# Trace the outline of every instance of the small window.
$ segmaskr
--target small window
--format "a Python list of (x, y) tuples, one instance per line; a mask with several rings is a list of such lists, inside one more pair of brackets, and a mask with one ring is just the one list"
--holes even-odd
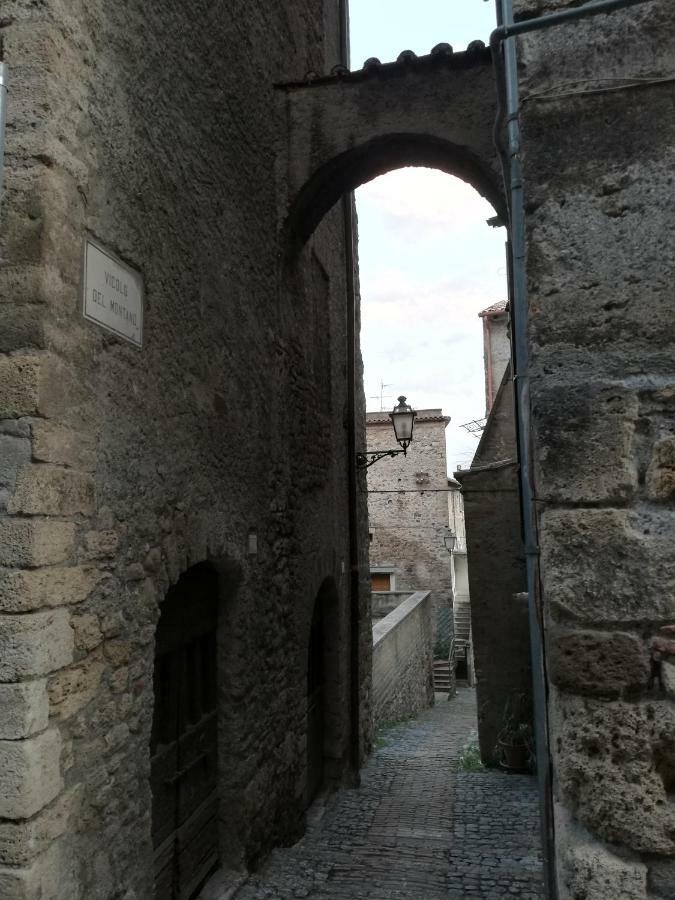
[(372, 591), (391, 591), (391, 573), (385, 573), (377, 572), (375, 573), (371, 573), (371, 587)]

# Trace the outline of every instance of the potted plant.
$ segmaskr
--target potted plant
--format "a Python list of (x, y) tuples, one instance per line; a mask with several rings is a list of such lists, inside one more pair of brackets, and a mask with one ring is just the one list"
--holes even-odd
[(528, 705), (524, 694), (517, 694), (508, 698), (504, 708), (502, 726), (498, 735), (496, 747), (496, 753), (501, 767), (509, 771), (518, 772), (528, 772), (532, 770), (534, 759), (533, 737)]

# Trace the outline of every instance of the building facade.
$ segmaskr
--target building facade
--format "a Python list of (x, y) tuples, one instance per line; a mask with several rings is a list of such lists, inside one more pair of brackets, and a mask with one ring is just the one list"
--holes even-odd
[[(359, 633), (350, 541), (349, 444), (342, 413), (348, 402), (346, 212), (333, 210), (280, 276), (278, 146), (286, 127), (274, 83), (328, 70), (341, 60), (338, 4), (294, 2), (261, 8), (243, 4), (188, 6), (50, 0), (43, 4), (13, 2), (3, 25), (4, 54), (12, 75), (1, 233), (0, 471), (3, 475), (0, 544), (0, 897), (62, 900), (165, 897), (191, 894), (216, 865), (240, 869), (302, 834), (305, 806), (321, 785), (349, 777), (368, 746), (371, 623), (363, 591), (363, 675), (357, 684), (351, 645)], [(107, 328), (81, 314), (90, 272), (82, 257), (88, 238), (104, 251), (103, 282), (92, 301), (106, 304)], [(131, 294), (143, 280), (142, 327)], [(136, 325), (135, 343), (119, 335)]]
[[(449, 535), (448, 494), (445, 430), (450, 419), (439, 409), (417, 410), (412, 443), (406, 453), (379, 462), (367, 469), (371, 584), (374, 591), (431, 591), (433, 629), (436, 657), (447, 658), (453, 634), (452, 609), (453, 580), (450, 551), (446, 540)], [(367, 451), (387, 450), (396, 444), (388, 413), (368, 412), (366, 416)]]

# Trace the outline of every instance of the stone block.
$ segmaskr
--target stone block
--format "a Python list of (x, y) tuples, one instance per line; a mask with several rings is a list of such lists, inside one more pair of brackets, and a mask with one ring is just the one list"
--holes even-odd
[(651, 662), (649, 649), (637, 635), (623, 632), (589, 631), (574, 631), (555, 628), (549, 632), (548, 647), (548, 669), (551, 679), (557, 686), (575, 693), (608, 696), (618, 696), (627, 690), (640, 690), (646, 688), (651, 674)]
[(8, 682), (19, 681), (25, 678), (44, 675), (70, 664), (73, 658), (74, 637), (67, 610), (56, 610), (23, 615), (0, 615), (0, 682)]
[(649, 498), (655, 500), (671, 500), (675, 495), (675, 437), (669, 436), (662, 439), (656, 443), (646, 476), (646, 487)]
[(24, 467), (18, 473), (14, 494), (8, 505), (8, 511), (13, 514), (66, 516), (78, 514), (91, 515), (94, 510), (94, 484), (91, 475), (68, 469), (44, 464), (37, 464)]
[(0, 565), (11, 567), (34, 567), (58, 564), (67, 561), (74, 551), (75, 526), (71, 523), (36, 519), (5, 518), (0, 521)]
[(98, 646), (102, 642), (103, 638), (98, 617), (90, 614), (84, 614), (77, 616), (73, 616), (71, 623), (74, 629), (75, 641), (75, 645), (78, 649), (88, 651)]
[(533, 393), (532, 407), (537, 447), (537, 474), (538, 496), (543, 500), (563, 502), (602, 502), (606, 504), (624, 501), (635, 495), (638, 484), (638, 474), (633, 445), (639, 406), (637, 393), (618, 386), (559, 383)]
[(647, 868), (642, 862), (619, 858), (599, 843), (595, 843), (589, 840), (579, 845), (567, 846), (564, 852), (560, 854), (560, 900), (576, 900), (580, 898), (587, 900), (606, 900), (613, 898), (624, 900), (647, 900)]
[(30, 461), (30, 443), (26, 438), (14, 435), (0, 434), (0, 485), (8, 485), (13, 487), (18, 469)]
[(0, 740), (18, 740), (44, 730), (48, 726), (49, 704), (45, 680), (40, 679), (16, 684), (0, 684), (0, 708), (2, 712), (0, 719)]
[(115, 555), (119, 542), (119, 534), (114, 530), (106, 530), (102, 531), (90, 531), (85, 534), (85, 542), (89, 559), (102, 559), (111, 557)]
[(70, 900), (81, 895), (81, 888), (77, 879), (77, 861), (61, 841), (56, 841), (43, 853), (34, 859), (25, 867), (15, 869), (0, 867), (0, 896), (5, 900), (35, 900), (42, 898), (53, 900)]
[(48, 688), (51, 714), (66, 719), (83, 709), (95, 696), (104, 670), (106, 665), (99, 650), (94, 652), (76, 664), (63, 669), (50, 678)]
[(651, 891), (663, 898), (671, 898), (675, 897), (675, 859), (663, 859), (650, 862), (648, 872), (648, 885)]
[(37, 736), (19, 741), (0, 741), (0, 817), (10, 819), (24, 819), (32, 816), (44, 807), (59, 794), (63, 786), (60, 767), (61, 739), (59, 732), (53, 728)]
[(79, 603), (87, 599), (98, 583), (107, 577), (107, 573), (92, 566), (80, 566), (64, 567), (55, 566), (30, 570), (11, 570), (0, 573), (0, 610), (8, 612), (25, 612), (46, 607), (56, 607)]
[(632, 703), (579, 698), (552, 691), (550, 715), (554, 768), (556, 772), (559, 799), (588, 831), (609, 843), (622, 846), (636, 853), (675, 854), (675, 806), (672, 802), (675, 784), (675, 709), (669, 701), (659, 700)]
[(38, 410), (38, 403), (40, 364), (40, 359), (36, 357), (22, 356), (13, 356), (0, 359), (0, 417), (10, 418), (35, 414)]
[(45, 348), (45, 332), (43, 319), (44, 313), (43, 309), (37, 305), (17, 305), (6, 310), (3, 315), (3, 328), (0, 334), (0, 352), (5, 353), (20, 350), (28, 351)]
[(87, 470), (91, 470), (94, 465), (94, 456), (90, 443), (85, 435), (43, 419), (33, 421), (31, 428), (32, 438), (32, 456), (35, 461), (44, 462)]
[(71, 817), (79, 811), (83, 789), (81, 785), (69, 790), (64, 791), (53, 801), (32, 818), (23, 820), (0, 820), (0, 858), (5, 866), (24, 866), (47, 849), (55, 839), (67, 831)]
[(545, 599), (555, 617), (593, 623), (664, 621), (675, 619), (675, 547), (671, 537), (674, 525), (672, 513), (664, 511), (609, 509), (574, 509), (570, 510), (545, 510), (541, 518), (540, 534), (542, 571)]

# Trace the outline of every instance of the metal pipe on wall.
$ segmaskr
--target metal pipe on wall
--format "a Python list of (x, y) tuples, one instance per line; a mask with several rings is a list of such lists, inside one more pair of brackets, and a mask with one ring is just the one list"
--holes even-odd
[[(490, 39), (498, 91), (498, 114), (495, 126), (495, 142), (502, 161), (509, 216), (509, 293), (511, 304), (514, 394), (516, 407), (517, 437), (520, 468), (519, 475), (527, 576), (531, 655), (532, 659), (536, 754), (540, 794), (542, 837), (547, 895), (552, 900), (558, 897), (555, 858), (555, 841), (547, 708), (547, 690), (537, 522), (535, 502), (531, 433), (529, 374), (528, 309), (526, 270), (526, 225), (520, 127), (520, 103), (515, 36), (640, 4), (651, 0), (596, 0), (583, 6), (515, 23), (513, 15), (513, 0), (497, 0), (498, 25)], [(508, 150), (502, 145), (502, 128), (506, 121)], [(498, 54), (503, 44), (503, 58)]]
[(0, 203), (2, 199), (4, 168), (5, 140), (6, 115), (7, 111), (8, 95), (8, 86), (9, 74), (6, 62), (0, 62)]
[[(353, 193), (349, 192), (342, 197), (343, 235), (345, 250), (347, 361), (347, 421), (349, 568), (350, 651), (350, 761), (353, 777), (357, 782), (361, 759), (360, 746), (361, 722), (361, 667), (360, 650), (361, 628), (359, 554), (358, 474), (356, 462), (357, 447), (356, 416), (357, 376), (356, 368), (357, 350), (354, 226), (353, 203)], [(338, 0), (340, 37), (340, 64), (349, 68), (349, 15), (348, 0)]]

